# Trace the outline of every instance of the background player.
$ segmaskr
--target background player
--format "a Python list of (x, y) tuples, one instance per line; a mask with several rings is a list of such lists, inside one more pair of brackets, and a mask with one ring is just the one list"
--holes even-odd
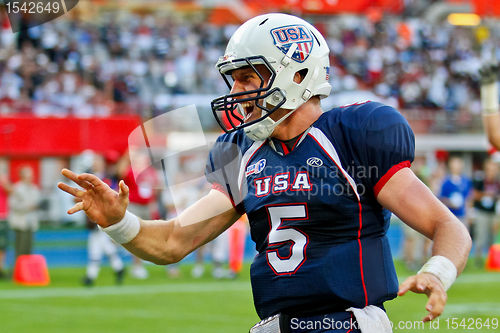
[[(134, 172), (132, 166), (129, 165), (125, 170), (119, 170), (119, 172), (124, 174), (123, 178), (127, 184), (129, 184), (130, 193), (129, 200), (129, 210), (134, 214), (144, 219), (152, 219), (155, 208), (156, 200), (158, 179), (155, 170), (149, 167), (144, 168), (144, 170), (134, 177)], [(148, 278), (149, 274), (141, 259), (133, 256), (132, 261), (131, 276), (137, 279), (144, 279)], [(142, 169), (142, 165), (147, 163), (148, 159), (146, 155), (142, 153), (136, 155), (137, 156), (135, 160), (138, 164), (139, 169)]]
[[(97, 225), (86, 218), (86, 224), (89, 230), (87, 245), (88, 259), (85, 276), (82, 281), (85, 286), (93, 286), (98, 276), (103, 255), (106, 255), (109, 259), (110, 264), (115, 274), (116, 284), (122, 284), (125, 273), (125, 268), (122, 260), (118, 253), (118, 249), (115, 243), (100, 230)], [(112, 178), (106, 171), (106, 162), (104, 157), (97, 154), (93, 154), (92, 172), (97, 175), (111, 187), (116, 189), (116, 183), (113, 183)]]
[(500, 149), (500, 123), (498, 81), (498, 73), (499, 67), (496, 62), (488, 62), (483, 65), (480, 71), (481, 85), (480, 89), (482, 114), (484, 127), (489, 141), (496, 149)]
[[(428, 295), (426, 322), (442, 314), (446, 300), (446, 290), (464, 267), (470, 247), (470, 238), (465, 228), (408, 168), (413, 156), (413, 135), (406, 121), (395, 110), (377, 103), (367, 103), (322, 113), (319, 98), (329, 95), (328, 72), (328, 48), (320, 33), (305, 21), (289, 15), (267, 14), (248, 21), (234, 33), (218, 66), (221, 73), (232, 77), (231, 94), (212, 102), (214, 113), (226, 115), (235, 129), (232, 133), (221, 136), (211, 152), (207, 166), (207, 178), (214, 185), (212, 190), (176, 218), (166, 222), (142, 221), (125, 210), (128, 203), (128, 187), (121, 181), (119, 193), (114, 192), (95, 176), (63, 170), (63, 174), (85, 189), (81, 190), (60, 183), (58, 187), (82, 200), (68, 212), (83, 211), (112, 237), (136, 255), (159, 264), (176, 262), (195, 249), (216, 237), (246, 212), (250, 221), (252, 236), (259, 252), (252, 266), (252, 284), (257, 312), (262, 319), (278, 313), (301, 318), (332, 316), (349, 321), (352, 315), (345, 311), (350, 306), (360, 324), (373, 311), (384, 321), (383, 302), (396, 296), (397, 282), (385, 233), (389, 215), (382, 207), (390, 209), (410, 226), (434, 240), (433, 256), (420, 272), (406, 280), (398, 289), (401, 296), (409, 290)], [(377, 169), (374, 174), (348, 174), (346, 166)], [(312, 192), (341, 188), (341, 193)], [(375, 332), (365, 325), (363, 331)]]

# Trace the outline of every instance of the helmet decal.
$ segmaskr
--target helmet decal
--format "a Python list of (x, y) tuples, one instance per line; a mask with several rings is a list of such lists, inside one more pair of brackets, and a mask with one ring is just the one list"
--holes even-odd
[(289, 25), (275, 28), (270, 31), (274, 41), (274, 45), (285, 54), (286, 54), (293, 43), (297, 43), (297, 50), (292, 54), (292, 59), (300, 63), (304, 62), (308, 57), (312, 50), (314, 44), (314, 40), (311, 32), (303, 25)]

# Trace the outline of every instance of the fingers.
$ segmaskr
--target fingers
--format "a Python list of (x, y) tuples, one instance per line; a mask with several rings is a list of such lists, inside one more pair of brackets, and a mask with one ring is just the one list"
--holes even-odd
[(414, 287), (416, 280), (416, 276), (412, 276), (408, 278), (400, 285), (398, 292), (398, 296), (402, 296), (413, 287)]
[(82, 210), (83, 210), (83, 202), (79, 202), (77, 203), (71, 208), (67, 211), (68, 215), (69, 213), (70, 215)]
[(401, 284), (398, 292), (398, 296), (403, 296), (408, 290), (417, 293), (425, 293), (428, 297), (428, 301), (425, 308), (429, 313), (421, 320), (424, 322), (431, 321), (441, 315), (446, 304), (447, 296), (441, 281), (434, 275), (427, 273), (420, 273), (422, 274), (415, 275), (408, 278)]
[(85, 181), (96, 187), (98, 186), (105, 185), (105, 183), (100, 179), (96, 176), (92, 174), (87, 173), (83, 173), (78, 176), (78, 180), (81, 181)]
[(78, 189), (72, 187), (64, 183), (60, 182), (57, 185), (60, 189), (68, 193), (69, 194), (79, 198), (80, 197), (82, 196), (84, 192)]
[(436, 318), (441, 315), (444, 310), (445, 305), (447, 300), (447, 295), (443, 288), (437, 288), (432, 289), (429, 295), (429, 299), (426, 305), (426, 310), (430, 313), (423, 318), (423, 322), (430, 321)]
[(120, 179), (119, 186), (119, 195), (120, 199), (127, 199), (129, 194), (129, 188), (122, 179), (121, 181)]
[(91, 189), (92, 187), (91, 183), (88, 182), (84, 180), (79, 179), (79, 176), (71, 170), (65, 168), (61, 170), (61, 174), (74, 182), (83, 188), (87, 189)]
[(400, 296), (404, 295), (407, 291), (411, 291), (417, 293), (424, 293), (429, 295), (431, 291), (435, 284), (442, 288), (442, 285), (438, 278), (433, 275), (426, 273), (415, 275), (408, 278), (401, 284), (398, 293), (399, 297)]
[(76, 174), (70, 170), (65, 168), (64, 167), (61, 171), (61, 174), (67, 178), (75, 182), (76, 182), (78, 177), (77, 174)]

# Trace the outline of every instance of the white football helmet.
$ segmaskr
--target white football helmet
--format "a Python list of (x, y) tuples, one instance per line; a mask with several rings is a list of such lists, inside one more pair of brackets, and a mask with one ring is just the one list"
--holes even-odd
[[(232, 81), (228, 78), (233, 70), (245, 67), (251, 67), (261, 79), (261, 86), (255, 90), (230, 94), (214, 99), (211, 104), (214, 115), (220, 126), (227, 132), (232, 132), (243, 127), (246, 134), (253, 140), (263, 140), (269, 137), (277, 125), (290, 115), (293, 111), (275, 122), (269, 116), (279, 108), (295, 110), (313, 96), (326, 97), (330, 94), (331, 88), (329, 82), (329, 49), (324, 38), (315, 27), (302, 19), (291, 15), (276, 13), (259, 15), (249, 20), (239, 27), (232, 36), (227, 46), (224, 56), (219, 59), (216, 66), (230, 89)], [(244, 111), (241, 103), (252, 101), (262, 114), (258, 119), (244, 123)], [(256, 69), (255, 65), (263, 65), (272, 73), (267, 83)], [(300, 83), (294, 82), (294, 76), (298, 72), (304, 77)], [(241, 98), (243, 96), (253, 94), (257, 96)]]

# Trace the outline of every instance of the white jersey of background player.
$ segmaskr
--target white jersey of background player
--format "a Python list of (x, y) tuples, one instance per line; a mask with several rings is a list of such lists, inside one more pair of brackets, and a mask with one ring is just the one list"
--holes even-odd
[[(86, 275), (83, 280), (83, 284), (87, 286), (92, 286), (97, 278), (99, 274), (101, 264), (104, 254), (108, 257), (111, 267), (115, 273), (117, 284), (121, 284), (125, 273), (124, 264), (118, 253), (119, 248), (116, 243), (111, 240), (102, 230), (97, 227), (94, 223), (91, 222), (87, 224), (91, 227), (89, 232), (87, 246), (88, 258), (86, 270)], [(94, 173), (106, 180), (107, 178), (105, 174), (106, 166), (104, 158), (98, 154), (94, 154), (93, 157), (92, 169)], [(111, 186), (111, 180), (109, 185)]]

